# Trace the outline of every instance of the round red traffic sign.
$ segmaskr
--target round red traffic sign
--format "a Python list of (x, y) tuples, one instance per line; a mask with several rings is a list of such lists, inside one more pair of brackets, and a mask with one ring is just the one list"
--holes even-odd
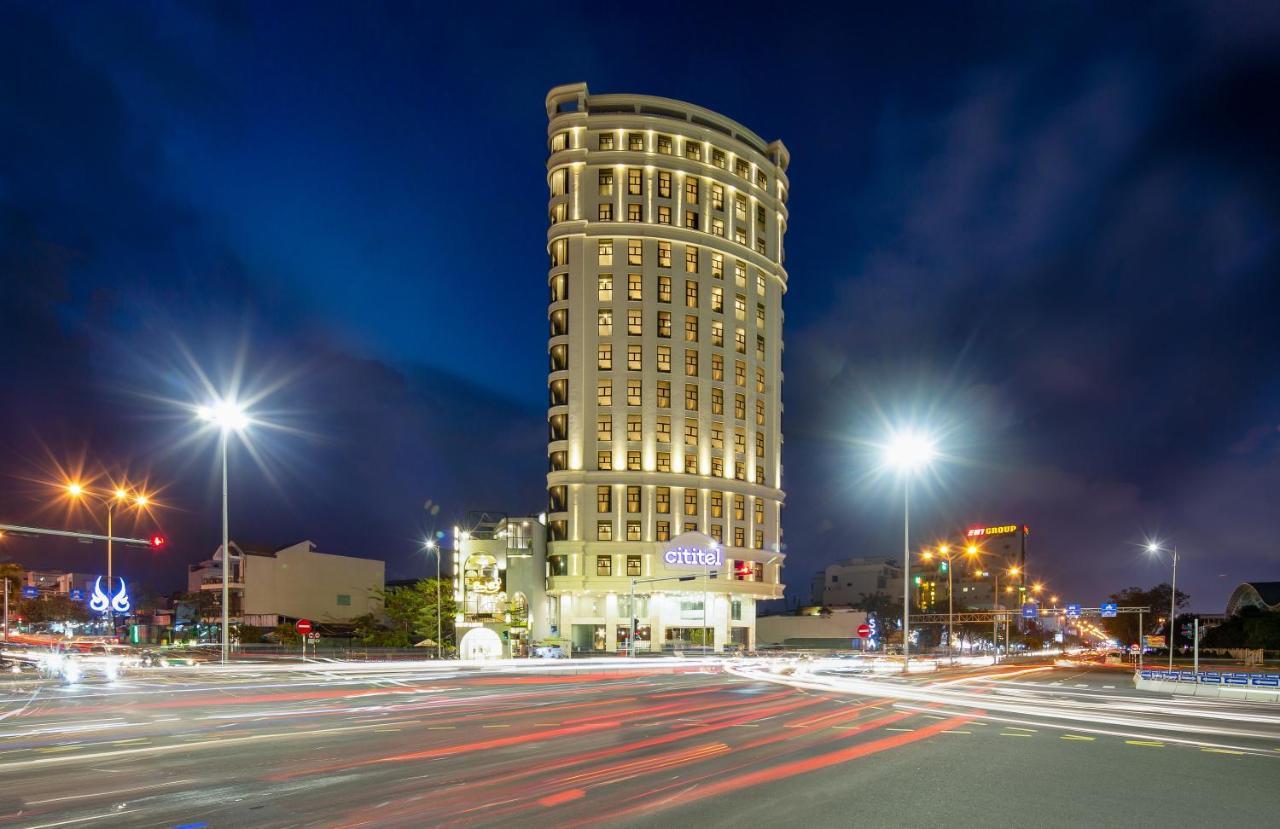
[(297, 632), (304, 635), (309, 634), (312, 630), (312, 623), (306, 619), (300, 619), (295, 625)]
[(1136, 654), (1141, 650), (1140, 646), (1136, 644), (1131, 644), (1129, 648), (1129, 652)]
[(871, 637), (872, 629), (869, 624), (863, 623), (858, 626), (857, 630), (857, 634), (860, 638), (865, 639)]

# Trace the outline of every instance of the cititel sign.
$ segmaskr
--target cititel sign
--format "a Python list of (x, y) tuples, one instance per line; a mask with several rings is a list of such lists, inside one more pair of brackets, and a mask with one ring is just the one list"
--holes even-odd
[(675, 537), (665, 546), (663, 557), (665, 564), (670, 567), (717, 567), (723, 565), (724, 560), (722, 547), (712, 538), (702, 533), (688, 532)]

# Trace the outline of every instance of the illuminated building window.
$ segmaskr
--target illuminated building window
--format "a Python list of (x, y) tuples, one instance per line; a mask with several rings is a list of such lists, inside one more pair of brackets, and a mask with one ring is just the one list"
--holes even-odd
[(712, 404), (711, 408), (712, 414), (722, 415), (724, 411), (723, 390), (718, 387), (712, 387)]
[(643, 206), (638, 203), (628, 203), (627, 208), (628, 222), (643, 222)]
[(551, 192), (552, 196), (563, 196), (567, 194), (568, 171), (562, 168), (553, 173), (551, 179)]
[(669, 381), (657, 381), (656, 393), (657, 401), (657, 407), (661, 409), (667, 409), (671, 408), (671, 389)]
[(718, 218), (713, 218), (711, 221), (710, 232), (714, 235), (723, 238), (725, 235), (725, 226), (723, 220)]
[(614, 135), (611, 133), (601, 133), (598, 138), (598, 149), (604, 151), (610, 151), (614, 149)]
[(735, 334), (735, 349), (737, 353), (746, 354), (746, 332), (742, 329), (736, 329)]
[(698, 317), (695, 315), (686, 315), (685, 322), (685, 340), (691, 342), (698, 342)]
[(756, 252), (762, 255), (767, 255), (767, 250), (766, 243), (763, 237), (758, 237), (756, 241), (755, 248)]
[(701, 143), (690, 140), (685, 140), (684, 145), (685, 157), (691, 160), (702, 161), (702, 147)]
[(697, 273), (699, 268), (699, 250), (696, 246), (690, 245), (686, 245), (685, 250), (685, 254), (686, 272), (691, 273)]
[(612, 470), (612, 453), (609, 451), (599, 451), (597, 454), (597, 466), (598, 470), (607, 471)]
[(745, 430), (741, 427), (736, 427), (734, 434), (734, 448), (736, 453), (741, 454), (745, 454), (746, 443)]
[(746, 383), (746, 362), (738, 360), (735, 363), (735, 384), (740, 387), (745, 387)]
[(746, 480), (745, 463), (741, 461), (737, 461), (734, 466), (735, 470), (735, 479), (741, 481)]
[(602, 379), (598, 381), (597, 392), (597, 404), (600, 406), (608, 406), (612, 405), (612, 381), (609, 379)]
[(628, 195), (643, 195), (643, 170), (636, 168), (632, 168), (627, 170), (628, 184)]
[(611, 344), (606, 343), (598, 345), (598, 370), (612, 370), (612, 351)]
[(712, 539), (718, 543), (723, 543), (723, 524), (719, 523), (711, 523), (709, 536), (710, 535)]
[(697, 458), (696, 454), (685, 454), (684, 467), (685, 473), (692, 475), (698, 475), (699, 473)]
[[(722, 355), (713, 353), (711, 357), (711, 379), (715, 381), (723, 381), (724, 377), (724, 359)], [(713, 346), (715, 343), (716, 329), (713, 322)], [(723, 332), (722, 327), (720, 331), (721, 343), (722, 344)]]
[(552, 152), (557, 152), (562, 151), (568, 148), (568, 132), (559, 132), (552, 137), (550, 147)]
[(670, 521), (660, 520), (656, 522), (656, 537), (657, 541), (664, 542), (669, 541), (671, 536)]
[(765, 468), (763, 463), (761, 463), (756, 466), (755, 473), (755, 483), (762, 485), (765, 483)]
[(745, 529), (742, 527), (734, 527), (734, 547), (745, 547)]
[(632, 406), (640, 406), (642, 401), (641, 379), (631, 379), (627, 381), (627, 405)]
[(598, 205), (598, 220), (604, 222), (613, 220), (613, 204), (610, 202), (605, 202)]
[(698, 424), (696, 420), (691, 419), (686, 421), (684, 430), (686, 446), (697, 446), (698, 440)]
[(628, 134), (628, 149), (631, 151), (644, 151), (644, 137), (643, 133), (637, 133), (633, 132)]
[(764, 205), (756, 205), (756, 221), (759, 229), (763, 230), (766, 223), (766, 211)]
[(754, 547), (758, 550), (763, 549), (764, 545), (764, 535), (763, 530), (755, 530), (754, 535)]
[[(713, 278), (723, 279), (724, 263), (723, 254), (716, 252), (711, 252), (711, 269)], [(722, 233), (718, 235), (724, 235)]]
[(736, 295), (734, 303), (735, 318), (740, 321), (745, 321), (746, 315), (746, 298), (742, 295)]
[(743, 178), (749, 178), (750, 172), (750, 165), (745, 159), (739, 158), (735, 160), (734, 170), (735, 174)]
[(668, 374), (671, 370), (671, 350), (670, 346), (663, 346), (657, 346), (657, 371)]
[[(606, 555), (596, 555), (596, 576), (612, 576), (612, 556)], [(611, 539), (611, 525), (606, 522), (602, 522), (598, 526), (598, 540), (606, 541)], [(599, 535), (601, 531), (605, 532), (603, 536)]]
[(735, 284), (739, 287), (745, 287), (746, 283), (747, 269), (745, 263), (736, 260), (734, 269), (735, 277)]
[(693, 210), (685, 210), (685, 228), (696, 230), (699, 229), (699, 220), (698, 213)]
[(670, 206), (663, 205), (659, 205), (657, 209), (657, 223), (661, 225), (671, 225), (671, 210)]
[(740, 393), (735, 394), (734, 415), (736, 419), (744, 420), (746, 415), (746, 402), (745, 395)]
[(723, 498), (724, 500), (724, 493), (717, 491), (710, 492), (710, 499), (709, 504), (711, 517), (715, 518), (719, 518), (723, 517), (724, 511)]
[(672, 180), (670, 172), (658, 172), (658, 196), (665, 198), (671, 198), (671, 182)]
[(670, 487), (657, 487), (655, 493), (655, 509), (658, 514), (670, 514)]
[(657, 135), (657, 152), (661, 154), (672, 154), (672, 137), (665, 135)]
[(733, 500), (734, 510), (734, 520), (741, 521), (745, 520), (746, 506), (745, 496), (741, 495), (735, 495)]
[[(683, 525), (683, 532), (697, 532), (697, 526), (696, 522), (690, 522), (686, 521)], [(699, 610), (701, 606), (701, 602), (698, 602)], [(684, 604), (682, 601), (682, 605)]]
[(760, 360), (765, 360), (765, 339), (763, 335), (756, 335), (756, 358)]
[(662, 303), (671, 303), (672, 280), (670, 276), (658, 276), (658, 301)]
[(597, 513), (608, 513), (612, 512), (612, 488), (609, 486), (597, 486)]
[(634, 336), (642, 335), (643, 331), (643, 313), (641, 309), (635, 308), (627, 310), (628, 334)]
[(638, 486), (628, 486), (626, 490), (627, 508), (627, 513), (639, 513), (641, 510), (641, 488)]
[(736, 195), (734, 201), (734, 209), (735, 219), (741, 222), (747, 222), (747, 198), (742, 195)]
[(756, 319), (758, 328), (764, 329), (765, 325), (765, 306), (761, 303), (757, 303), (757, 308)]
[(763, 399), (758, 399), (755, 404), (756, 420), (757, 425), (765, 425), (765, 403)]
[(686, 280), (686, 308), (698, 308), (698, 284), (696, 280)]
[(711, 475), (714, 477), (722, 477), (724, 472), (723, 459), (719, 457), (713, 457), (711, 460)]
[(660, 241), (657, 243), (658, 255), (658, 263), (659, 267), (670, 268), (672, 260), (671, 247), (671, 242)]
[(612, 169), (602, 169), (598, 171), (598, 189), (599, 195), (606, 196), (610, 196), (613, 194), (614, 174)]
[(628, 370), (638, 371), (643, 369), (642, 358), (642, 347), (639, 345), (628, 345), (627, 350), (627, 358)]
[(713, 148), (711, 151), (711, 161), (714, 165), (723, 169), (727, 167), (725, 151)]
[(765, 296), (766, 292), (766, 281), (764, 275), (761, 273), (757, 272), (757, 294), (760, 296)]
[(762, 189), (767, 189), (768, 185), (768, 180), (766, 174), (757, 170), (756, 181), (757, 186)]
[(597, 419), (597, 439), (601, 441), (612, 441), (612, 419), (611, 415), (600, 415)]
[(628, 242), (628, 264), (633, 265), (643, 265), (643, 248), (642, 241), (637, 239), (630, 239)]
[(734, 239), (736, 243), (745, 246), (747, 243), (747, 239), (745, 231), (740, 228), (736, 228), (734, 232)]
[(695, 516), (698, 512), (698, 497), (697, 490), (690, 488), (686, 488), (684, 492), (684, 514), (690, 516)]
[(711, 325), (711, 342), (713, 346), (724, 347), (724, 326), (722, 322), (718, 321), (713, 321)]
[(699, 200), (699, 179), (695, 176), (687, 176), (685, 179), (685, 198), (687, 203), (691, 205), (696, 205)]
[(641, 415), (627, 415), (627, 438), (631, 441), (637, 441), (641, 440), (641, 434), (642, 430), (641, 423)]
[(641, 274), (628, 274), (628, 300), (635, 301), (643, 300), (643, 279)]
[[(628, 541), (641, 541), (641, 521), (626, 521), (626, 537)], [(628, 563), (631, 561), (629, 556)]]
[(755, 448), (757, 456), (761, 458), (763, 457), (765, 449), (765, 436), (763, 431), (757, 431), (755, 434)]
[[(627, 576), (636, 577), (642, 575), (642, 557), (638, 555), (627, 555), (626, 560)], [(628, 524), (628, 528), (629, 540), (639, 540), (639, 522), (634, 522), (635, 526), (636, 538), (630, 538), (631, 528), (631, 523)]]
[[(757, 562), (753, 564), (753, 574), (755, 582), (764, 582), (764, 567), (763, 563)], [(763, 549), (763, 540), (762, 533), (760, 533), (761, 536), (757, 545), (757, 549)]]
[(685, 372), (687, 376), (698, 376), (698, 352), (694, 349), (686, 349), (685, 354)]
[(764, 502), (762, 498), (754, 498), (754, 516), (756, 524), (763, 524), (764, 520)]
[(695, 384), (686, 384), (685, 389), (685, 409), (689, 411), (697, 411), (698, 407), (698, 386)]
[(710, 195), (711, 207), (715, 210), (720, 211), (724, 209), (724, 190), (721, 185), (712, 183), (710, 187)]
[(756, 389), (758, 393), (764, 393), (766, 390), (766, 385), (764, 369), (760, 367), (757, 367), (756, 372)]
[(598, 336), (605, 337), (611, 336), (612, 330), (613, 312), (609, 309), (600, 309), (598, 312)]
[(712, 424), (710, 430), (710, 440), (711, 448), (716, 449), (723, 449), (723, 444), (724, 433), (723, 424), (717, 422)]
[(600, 274), (598, 277), (598, 296), (600, 302), (611, 302), (613, 298), (613, 278), (611, 274)]
[(597, 246), (598, 248), (598, 264), (604, 266), (612, 265), (613, 261), (613, 241), (608, 239), (598, 240)]
[(638, 451), (627, 451), (627, 469), (630, 471), (641, 471), (641, 453)]
[(665, 415), (661, 415), (656, 418), (656, 438), (659, 443), (669, 443), (671, 439), (671, 424), (670, 417)]
[(668, 473), (672, 471), (671, 462), (671, 453), (667, 451), (658, 451), (656, 459), (656, 467), (658, 472), (666, 472)]

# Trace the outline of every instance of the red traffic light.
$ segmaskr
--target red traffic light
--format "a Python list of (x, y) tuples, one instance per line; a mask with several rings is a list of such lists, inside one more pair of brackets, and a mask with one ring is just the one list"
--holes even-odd
[(150, 535), (150, 546), (154, 549), (163, 547), (167, 544), (167, 540), (163, 535), (157, 534)]

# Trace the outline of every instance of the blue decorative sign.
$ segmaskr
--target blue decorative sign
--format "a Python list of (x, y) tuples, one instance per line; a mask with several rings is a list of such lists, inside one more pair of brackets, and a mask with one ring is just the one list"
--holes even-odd
[(23, 586), (21, 590), (21, 594), (23, 598), (31, 599), (38, 598), (40, 594), (39, 589), (34, 586)]
[(1029, 619), (1033, 619), (1037, 617), (1037, 605), (1034, 603), (1027, 603), (1022, 606), (1022, 617)]
[(131, 607), (126, 584), (123, 578), (119, 578), (120, 586), (119, 592), (109, 596), (103, 592), (101, 587), (102, 577), (98, 576), (95, 584), (92, 597), (89, 603), (91, 609), (104, 614), (109, 608), (116, 613), (127, 613)]
[(1118, 612), (1117, 602), (1102, 602), (1100, 608), (1100, 615), (1105, 618), (1116, 617)]
[(1081, 607), (1077, 602), (1073, 604), (1068, 604), (1066, 608), (1066, 615), (1069, 617), (1080, 617)]
[(72, 588), (69, 592), (69, 596), (70, 600), (80, 602), (85, 601), (85, 591), (80, 588)]

